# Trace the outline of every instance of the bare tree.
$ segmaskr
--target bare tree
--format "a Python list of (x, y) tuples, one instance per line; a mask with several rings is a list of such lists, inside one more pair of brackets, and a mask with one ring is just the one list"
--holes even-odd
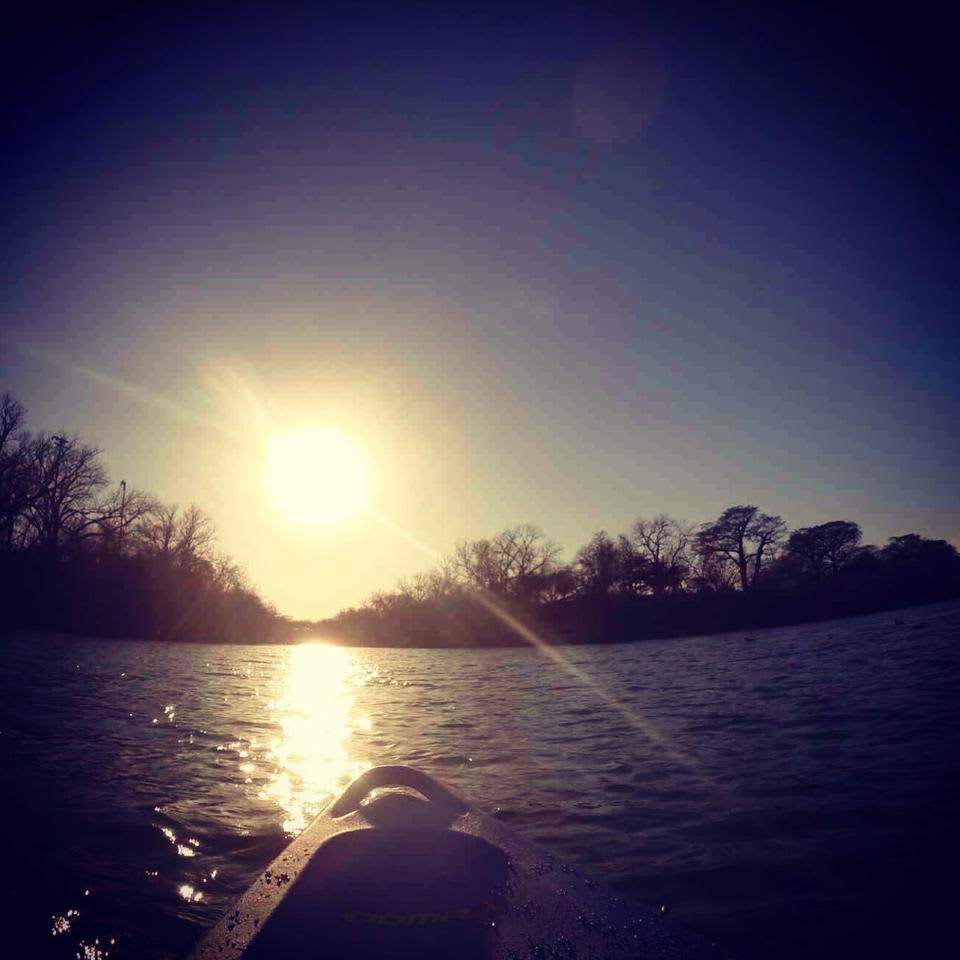
[(648, 592), (650, 578), (649, 561), (637, 549), (631, 537), (622, 534), (618, 536), (619, 570), (618, 586), (621, 591), (638, 595)]
[(692, 563), (690, 579), (694, 589), (700, 592), (713, 592), (731, 590), (735, 588), (736, 576), (734, 568), (716, 554), (709, 552), (695, 552), (692, 558)]
[(9, 392), (5, 392), (0, 398), (0, 457), (8, 452), (8, 444), (12, 446), (23, 427), (25, 419), (25, 409)]
[(493, 539), (494, 554), (498, 562), (499, 576), (507, 593), (524, 596), (529, 595), (531, 584), (535, 579), (552, 573), (561, 550), (555, 542), (547, 538), (539, 527), (531, 524), (521, 524), (503, 531)]
[(178, 564), (185, 567), (191, 566), (200, 561), (210, 561), (216, 536), (213, 520), (196, 505), (190, 505), (182, 513), (179, 520), (175, 550)]
[(173, 558), (176, 535), (178, 506), (167, 506), (158, 503), (139, 520), (134, 529), (138, 551), (145, 554), (167, 558)]
[(182, 568), (193, 568), (202, 563), (211, 563), (213, 559), (212, 551), (216, 536), (212, 521), (199, 507), (192, 505), (182, 511), (177, 505), (169, 506), (154, 505), (137, 523), (135, 532), (141, 551), (149, 555), (161, 557)]
[(577, 580), (573, 569), (568, 566), (559, 566), (552, 572), (541, 576), (539, 587), (539, 598), (545, 602), (551, 602), (566, 599), (575, 595), (577, 588)]
[(453, 555), (449, 558), (448, 565), (457, 580), (471, 587), (482, 590), (498, 591), (502, 589), (497, 561), (492, 543), (488, 538), (472, 541), (466, 540), (457, 544)]
[(645, 561), (643, 565), (646, 581), (655, 597), (659, 597), (668, 592), (680, 592), (690, 571), (689, 548), (693, 538), (693, 528), (664, 514), (660, 514), (650, 519), (638, 518), (631, 529), (630, 543), (634, 551)]
[(252, 588), (248, 577), (244, 569), (240, 565), (227, 555), (218, 553), (213, 556), (211, 563), (214, 583), (224, 591), (241, 592), (252, 592)]
[(859, 525), (850, 521), (839, 520), (795, 530), (791, 534), (786, 545), (786, 555), (797, 564), (804, 575), (815, 580), (821, 580), (826, 574), (835, 575), (857, 554), (862, 535)]
[(521, 524), (503, 531), (490, 540), (464, 541), (458, 544), (449, 565), (456, 579), (474, 588), (503, 594), (526, 595), (534, 578), (553, 572), (560, 549), (556, 543), (548, 539), (539, 528), (531, 524)]
[(577, 553), (574, 560), (575, 569), (581, 590), (586, 594), (605, 596), (615, 588), (620, 580), (621, 558), (618, 544), (604, 531), (598, 531)]
[(109, 551), (124, 552), (136, 546), (136, 529), (147, 518), (161, 509), (157, 499), (139, 490), (127, 490), (125, 482), (121, 482), (119, 486), (100, 502), (96, 514), (96, 534), (101, 542), (101, 546)]
[(862, 530), (856, 522), (839, 520), (841, 521), (831, 521), (821, 525), (822, 533), (825, 543), (825, 558), (831, 573), (836, 573), (859, 553), (862, 536)]
[(400, 594), (383, 591), (375, 591), (368, 599), (364, 605), (365, 608), (371, 611), (379, 618), (384, 618), (389, 616), (401, 606), (411, 601)]
[(26, 469), (30, 489), (29, 504), (24, 512), (22, 536), (23, 543), (56, 552), (69, 540), (82, 538), (98, 520), (98, 493), (106, 485), (106, 473), (99, 459), (100, 450), (83, 444), (77, 437), (39, 434), (25, 443)]
[(750, 583), (751, 588), (756, 585), (761, 575), (764, 561), (774, 560), (786, 535), (787, 527), (782, 517), (775, 515), (758, 514), (748, 531), (754, 545), (753, 562), (753, 568)]
[(16, 524), (29, 503), (29, 490), (25, 453), (29, 438), (22, 430), (26, 412), (21, 404), (8, 392), (0, 396), (0, 550), (8, 551), (12, 549)]
[(408, 578), (401, 578), (397, 585), (397, 593), (413, 602), (418, 603), (424, 602), (430, 598), (430, 593), (427, 575), (422, 573), (418, 573)]
[(786, 524), (780, 516), (761, 514), (755, 506), (740, 505), (727, 508), (717, 520), (703, 525), (696, 536), (696, 550), (702, 555), (710, 555), (736, 569), (742, 591), (746, 591), (755, 586), (760, 576), (764, 561), (773, 557), (786, 532)]
[(397, 593), (415, 602), (421, 602), (449, 595), (456, 587), (445, 568), (441, 567), (415, 574), (408, 578), (401, 579), (397, 586)]

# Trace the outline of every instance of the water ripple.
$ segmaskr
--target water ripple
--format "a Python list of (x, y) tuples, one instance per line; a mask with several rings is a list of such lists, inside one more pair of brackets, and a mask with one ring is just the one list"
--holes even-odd
[(0, 677), (0, 761), (11, 776), (2, 810), (14, 836), (4, 852), (24, 930), (34, 931), (29, 956), (66, 958), (82, 955), (170, 960), (215, 920), (265, 863), (355, 774), (375, 762), (412, 763), (438, 775), (513, 827), (648, 902), (670, 904), (675, 915), (748, 958), (909, 954), (923, 952), (895, 920), (921, 908), (931, 930), (957, 846), (953, 817), (960, 795), (960, 604), (948, 604), (899, 614), (741, 634), (562, 651), (596, 686), (588, 689), (538, 654), (523, 650), (447, 651), (157, 645), (37, 637), (3, 641)]

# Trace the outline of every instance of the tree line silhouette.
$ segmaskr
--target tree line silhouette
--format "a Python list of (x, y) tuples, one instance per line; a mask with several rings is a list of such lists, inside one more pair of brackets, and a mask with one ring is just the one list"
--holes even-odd
[(28, 432), (22, 405), (8, 393), (0, 397), (0, 626), (52, 630), (101, 636), (202, 641), (282, 642), (299, 633), (318, 631), (347, 643), (406, 646), (506, 645), (523, 642), (517, 629), (532, 631), (549, 642), (598, 643), (755, 627), (870, 612), (960, 596), (960, 555), (950, 543), (910, 534), (891, 538), (883, 548), (863, 544), (859, 525), (842, 519), (789, 531), (784, 519), (747, 504), (728, 507), (714, 520), (693, 526), (662, 514), (639, 520), (616, 538), (600, 530), (565, 563), (559, 546), (533, 524), (519, 524), (488, 538), (462, 541), (437, 567), (401, 581), (395, 591), (374, 593), (367, 602), (327, 620), (290, 622), (259, 596), (239, 566), (217, 549), (213, 522), (197, 507), (167, 506), (142, 491), (109, 484), (100, 451), (74, 436)]
[(960, 596), (960, 556), (952, 544), (911, 534), (892, 537), (883, 548), (863, 544), (860, 525), (848, 520), (835, 520), (789, 531), (782, 517), (763, 513), (754, 505), (734, 505), (714, 520), (694, 526), (663, 515), (638, 519), (627, 532), (614, 537), (601, 530), (576, 552), (572, 563), (561, 562), (561, 548), (533, 524), (521, 524), (484, 539), (462, 541), (436, 568), (401, 581), (395, 591), (374, 593), (365, 604), (315, 624), (299, 623), (299, 629), (318, 629), (347, 643), (398, 646), (510, 645), (523, 642), (516, 625), (552, 643), (600, 643), (768, 626), (871, 612)]
[(213, 522), (197, 507), (166, 506), (145, 492), (127, 488), (125, 481), (110, 487), (99, 450), (72, 436), (32, 433), (25, 429), (25, 409), (7, 392), (0, 399), (0, 623), (6, 627), (42, 629), (111, 637), (192, 640), (247, 641), (278, 639), (287, 632), (287, 623), (257, 594), (236, 562), (217, 550)]

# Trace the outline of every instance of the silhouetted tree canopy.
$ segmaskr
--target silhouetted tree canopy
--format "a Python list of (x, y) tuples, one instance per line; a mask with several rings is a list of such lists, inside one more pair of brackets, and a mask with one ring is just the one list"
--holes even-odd
[(729, 564), (735, 569), (743, 592), (753, 588), (760, 580), (764, 562), (773, 559), (785, 535), (786, 525), (781, 517), (764, 514), (758, 511), (757, 506), (741, 506), (728, 507), (717, 520), (703, 525), (696, 537), (696, 551), (703, 555), (709, 555), (721, 564)]
[(839, 520), (795, 530), (791, 533), (785, 547), (785, 556), (795, 563), (798, 571), (805, 578), (819, 581), (828, 576), (837, 576), (843, 567), (856, 555), (862, 535), (859, 525), (850, 521)]
[(749, 505), (734, 505), (697, 527), (662, 514), (638, 518), (627, 531), (614, 535), (599, 530), (564, 563), (560, 546), (532, 523), (520, 523), (487, 538), (462, 541), (434, 568), (403, 579), (394, 591), (377, 591), (364, 603), (323, 622), (292, 624), (261, 599), (236, 562), (218, 551), (213, 521), (197, 505), (166, 505), (139, 489), (110, 485), (98, 451), (75, 436), (27, 432), (23, 406), (7, 392), (0, 399), (0, 608), (4, 624), (103, 635), (185, 640), (254, 641), (290, 639), (291, 631), (317, 630), (348, 643), (412, 646), (500, 645), (521, 642), (520, 633), (533, 631), (548, 642), (606, 642), (746, 628), (854, 614), (960, 596), (960, 555), (951, 543), (910, 534), (890, 538), (883, 548), (863, 544), (859, 525), (842, 518), (788, 532), (784, 519)]
[(450, 575), (455, 581), (467, 584), (477, 589), (508, 596), (526, 597), (539, 592), (540, 578), (552, 574), (556, 568), (556, 560), (560, 552), (559, 546), (547, 538), (539, 528), (531, 524), (520, 524), (502, 531), (492, 538), (461, 542), (446, 565)]
[(98, 635), (190, 640), (264, 640), (278, 637), (286, 623), (260, 598), (234, 560), (217, 553), (214, 524), (197, 506), (167, 506), (123, 482), (111, 489), (99, 450), (73, 436), (27, 432), (23, 407), (8, 393), (0, 397), (0, 613), (6, 626), (45, 628)]
[(590, 541), (577, 552), (574, 562), (577, 582), (581, 591), (587, 594), (605, 596), (617, 587), (621, 581), (621, 552), (618, 546), (605, 531), (599, 531), (593, 535)]
[(895, 537), (882, 549), (860, 545), (861, 530), (853, 521), (837, 520), (788, 532), (783, 518), (740, 505), (725, 509), (718, 518), (696, 528), (662, 514), (638, 520), (617, 538), (601, 530), (577, 551), (569, 567), (559, 561), (560, 549), (536, 527), (525, 523), (491, 538), (463, 542), (436, 569), (403, 580), (395, 592), (377, 592), (363, 605), (316, 624), (301, 624), (349, 643), (422, 646), (498, 645), (522, 643), (516, 624), (550, 642), (606, 642), (719, 631), (834, 617), (960, 596), (960, 556), (951, 544), (914, 535)]
[(693, 542), (693, 529), (663, 514), (659, 514), (651, 519), (638, 518), (625, 541), (629, 544), (644, 572), (644, 583), (655, 597), (662, 597), (667, 594), (682, 592), (690, 575), (691, 569), (690, 549)]

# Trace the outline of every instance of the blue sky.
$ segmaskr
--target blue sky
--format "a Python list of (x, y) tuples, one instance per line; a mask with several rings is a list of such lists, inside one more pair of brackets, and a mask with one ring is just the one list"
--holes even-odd
[(103, 447), (113, 474), (174, 502), (196, 501), (216, 518), (222, 541), (285, 612), (309, 617), (329, 613), (429, 563), (430, 558), (367, 516), (334, 530), (292, 530), (277, 523), (257, 486), (263, 445), (253, 408), (272, 423), (329, 422), (353, 436), (372, 461), (375, 511), (437, 550), (522, 520), (536, 521), (571, 552), (596, 529), (622, 530), (638, 515), (664, 510), (693, 521), (707, 519), (731, 503), (754, 502), (797, 526), (841, 517), (857, 520), (874, 543), (908, 530), (960, 541), (956, 303), (956, 138), (949, 112), (945, 40), (935, 26), (809, 8), (724, 12), (688, 3), (628, 16), (591, 6), (462, 10), (437, 19), (430, 7), (215, 7), (200, 16), (147, 11), (20, 14), (5, 80), (9, 155), (4, 159), (0, 378), (29, 408), (33, 428), (71, 429)]

